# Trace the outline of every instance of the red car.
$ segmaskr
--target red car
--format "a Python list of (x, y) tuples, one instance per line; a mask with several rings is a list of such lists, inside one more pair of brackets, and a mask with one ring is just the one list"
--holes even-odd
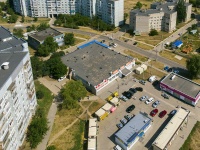
[(158, 113), (158, 109), (155, 109), (151, 111), (150, 115), (153, 117)]
[(164, 111), (160, 112), (159, 117), (162, 118), (167, 114), (167, 111), (166, 110), (162, 110)]

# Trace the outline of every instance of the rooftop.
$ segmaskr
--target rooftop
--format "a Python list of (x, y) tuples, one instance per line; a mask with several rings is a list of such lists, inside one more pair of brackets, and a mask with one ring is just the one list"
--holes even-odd
[(140, 130), (148, 123), (151, 121), (151, 118), (148, 117), (141, 113), (138, 114), (125, 125), (122, 129), (118, 131), (115, 135), (116, 136), (120, 139), (126, 144), (131, 143), (134, 138), (140, 134)]
[(10, 38), (6, 41), (0, 41), (0, 66), (5, 62), (9, 62), (9, 69), (7, 69), (5, 70), (0, 68), (0, 88), (3, 86), (7, 79), (8, 79), (15, 69), (19, 64), (24, 57), (24, 56), (28, 54), (28, 51), (24, 51), (24, 47), (26, 43), (27, 44), (24, 40), (20, 39), (17, 38), (10, 33), (10, 31), (1, 26), (0, 27), (0, 37), (4, 39), (6, 38)]
[[(190, 80), (179, 75), (172, 72), (172, 73), (169, 74), (160, 82), (174, 89), (178, 90), (178, 91), (187, 95), (193, 98), (197, 98), (196, 97), (200, 91), (200, 85)], [(173, 75), (174, 77), (172, 81), (172, 79)]]
[(122, 66), (133, 60), (133, 58), (128, 56), (125, 56), (112, 50), (110, 50), (108, 46), (99, 42), (94, 40), (79, 47), (77, 50), (62, 57), (62, 60), (65, 65), (75, 70), (75, 73), (80, 77), (94, 86), (99, 84), (100, 83), (105, 79), (109, 78), (110, 77), (110, 73), (118, 69)]
[(35, 39), (41, 42), (43, 42), (46, 38), (52, 36), (50, 37), (54, 37), (62, 34), (64, 34), (52, 28), (48, 28), (42, 31), (30, 34), (28, 35)]
[(154, 142), (153, 145), (155, 145), (161, 149), (164, 149), (168, 144), (170, 140), (171, 142), (171, 140), (176, 132), (180, 127), (183, 122), (190, 112), (188, 110), (181, 108), (179, 108), (175, 115), (173, 117), (170, 121), (165, 127), (162, 131), (158, 136)]

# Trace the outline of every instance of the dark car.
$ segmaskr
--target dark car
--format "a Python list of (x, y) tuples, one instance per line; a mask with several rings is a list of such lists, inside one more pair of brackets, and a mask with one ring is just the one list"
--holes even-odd
[(132, 99), (130, 98), (134, 95), (130, 92), (128, 91), (124, 91), (126, 92), (123, 92), (123, 95), (129, 99)]
[(166, 71), (171, 72), (173, 71), (173, 68), (170, 68)]
[(130, 88), (129, 91), (133, 93), (136, 93), (138, 91), (136, 89), (132, 88)]
[(166, 71), (168, 71), (169, 67), (167, 66), (165, 66), (164, 69)]
[(152, 83), (153, 86), (157, 86), (159, 83), (159, 81), (157, 80)]
[(119, 128), (117, 129), (121, 129), (123, 126), (123, 124), (122, 123), (119, 123), (115, 125)]
[(138, 91), (142, 92), (143, 90), (143, 88), (141, 87), (136, 87), (135, 89)]
[(123, 117), (129, 121), (133, 118), (133, 115), (130, 115), (128, 114)]
[(130, 105), (126, 110), (127, 113), (129, 113), (135, 109), (135, 106), (134, 105)]
[(179, 70), (173, 70), (174, 73), (178, 74), (179, 72)]
[(137, 45), (137, 42), (134, 42), (133, 45)]
[(159, 117), (162, 118), (167, 114), (167, 111), (166, 110), (162, 110), (164, 111), (160, 112)]
[(150, 114), (153, 118), (158, 112), (158, 109), (155, 109), (151, 111)]
[(143, 85), (147, 84), (145, 83), (147, 82), (143, 80), (139, 80), (139, 84), (140, 83)]
[(169, 99), (170, 96), (164, 92), (162, 92), (161, 96), (162, 96), (167, 99)]
[(101, 43), (104, 43), (105, 41), (106, 40), (102, 40)]
[(130, 40), (126, 39), (125, 42), (128, 42)]

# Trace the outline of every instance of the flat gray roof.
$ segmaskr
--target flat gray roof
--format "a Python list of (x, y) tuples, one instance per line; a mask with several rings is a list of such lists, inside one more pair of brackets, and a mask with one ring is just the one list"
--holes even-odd
[(134, 9), (130, 11), (140, 16), (149, 16), (147, 15), (151, 14), (159, 13), (162, 12), (156, 9), (152, 9), (142, 10), (138, 9)]
[(24, 57), (25, 56), (28, 54), (28, 51), (23, 51), (23, 49), (22, 44), (26, 42), (25, 41), (21, 39), (19, 39), (14, 36), (6, 29), (2, 27), (0, 27), (0, 35), (4, 34), (5, 36), (4, 38), (12, 37), (13, 38), (9, 40), (4, 42), (2, 41), (0, 41), (0, 66), (5, 62), (9, 62), (9, 69), (5, 70), (4, 69), (0, 69), (0, 88), (3, 86), (7, 79), (8, 79), (15, 69), (19, 64)]
[(0, 26), (0, 40), (7, 38), (11, 36), (11, 34), (8, 29), (4, 28), (5, 27)]
[(146, 116), (140, 112), (139, 114), (138, 114), (132, 119), (120, 130), (115, 134), (115, 136), (122, 140), (125, 144), (131, 143), (134, 138), (138, 136), (137, 135), (141, 132), (140, 131), (145, 125), (151, 121), (151, 118), (150, 118)]
[(120, 67), (133, 60), (133, 58), (128, 56), (125, 56), (110, 49), (105, 47), (109, 47), (97, 41), (92, 41), (86, 44), (85, 44), (78, 49), (73, 52), (66, 55), (62, 57), (62, 60), (65, 65), (75, 70), (75, 73), (80, 77), (94, 86), (97, 85), (109, 77), (110, 77), (110, 72), (119, 69)]
[(41, 42), (45, 40), (46, 38), (52, 36), (50, 37), (54, 37), (62, 34), (64, 34), (60, 32), (55, 29), (51, 28), (48, 28), (44, 30), (39, 32), (38, 32), (28, 35), (35, 39)]
[[(186, 94), (187, 95), (191, 97), (196, 98), (197, 95), (200, 91), (200, 85), (190, 80), (179, 75), (172, 72), (172, 73), (169, 74), (160, 82), (179, 91)], [(172, 76), (174, 76), (175, 74), (175, 78), (172, 80), (171, 81)]]

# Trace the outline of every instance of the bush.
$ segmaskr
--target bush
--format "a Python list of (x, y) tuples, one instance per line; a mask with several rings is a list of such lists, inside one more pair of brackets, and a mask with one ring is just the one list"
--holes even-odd
[(149, 32), (149, 36), (153, 36), (158, 35), (158, 31), (154, 29), (151, 29), (150, 34)]
[(46, 150), (56, 150), (56, 147), (53, 145), (49, 146), (48, 146)]
[(44, 95), (43, 91), (40, 90), (36, 92), (36, 95), (37, 99), (41, 99), (45, 96)]

